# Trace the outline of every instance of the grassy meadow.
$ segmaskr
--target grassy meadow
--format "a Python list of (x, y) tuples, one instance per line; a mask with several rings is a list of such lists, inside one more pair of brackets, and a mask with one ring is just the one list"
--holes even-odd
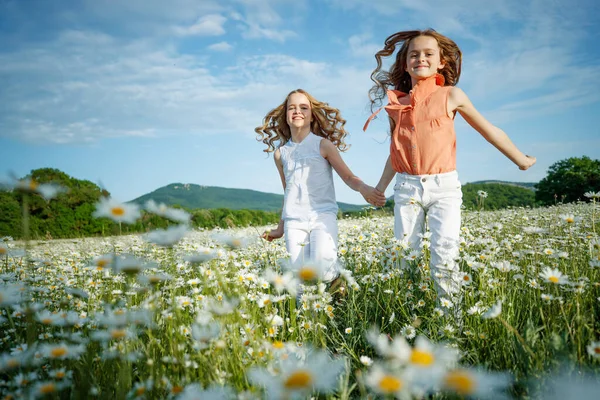
[[(420, 249), (411, 249), (393, 238), (393, 217), (378, 217), (340, 220), (339, 250), (345, 284), (333, 290), (318, 282), (319, 267), (308, 262), (297, 272), (287, 267), (283, 239), (270, 243), (258, 238), (267, 227), (207, 231), (187, 229), (184, 224), (143, 235), (40, 242), (16, 242), (6, 238), (0, 245), (0, 398), (137, 399), (221, 399), (488, 398), (594, 398), (600, 391), (600, 239), (598, 235), (600, 208), (596, 202), (496, 211), (464, 212), (460, 260), (462, 285), (458, 314), (450, 299), (436, 299), (428, 263), (428, 235), (424, 235)], [(118, 215), (132, 211), (123, 207)], [(295, 292), (302, 283), (302, 294)]]

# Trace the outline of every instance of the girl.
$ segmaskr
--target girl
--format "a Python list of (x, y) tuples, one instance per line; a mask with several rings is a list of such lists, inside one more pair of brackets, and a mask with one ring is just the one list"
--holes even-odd
[(331, 282), (338, 276), (337, 259), (337, 244), (338, 238), (337, 215), (338, 208), (335, 196), (332, 172), (332, 167), (349, 187), (360, 192), (367, 202), (380, 205), (385, 203), (384, 195), (362, 181), (352, 173), (341, 157), (339, 151), (345, 151), (347, 147), (343, 140), (347, 134), (344, 128), (346, 121), (341, 118), (339, 110), (317, 100), (300, 88), (289, 93), (283, 103), (268, 113), (264, 119), (263, 125), (255, 129), (259, 139), (267, 146), (266, 153), (274, 151), (274, 159), (284, 190), (284, 201), (281, 219), (277, 227), (269, 232), (265, 232), (262, 237), (269, 241), (285, 236), (286, 247), (293, 265), (311, 260), (323, 268), (322, 281)]
[[(390, 153), (376, 189), (383, 193), (395, 175), (394, 197), (395, 237), (400, 240), (406, 240), (412, 248), (416, 248), (425, 230), (425, 216), (429, 225), (430, 235), (430, 266), (439, 299), (443, 296), (451, 299), (458, 294), (461, 284), (455, 259), (458, 255), (462, 193), (456, 170), (456, 137), (454, 127), (454, 117), (457, 112), (489, 142), (518, 166), (522, 170), (526, 170), (536, 162), (535, 158), (524, 154), (515, 146), (504, 132), (487, 121), (476, 109), (462, 90), (456, 87), (461, 71), (461, 51), (451, 39), (430, 29), (422, 31), (405, 31), (396, 33), (387, 38), (383, 49), (376, 53), (377, 67), (371, 74), (371, 78), (375, 83), (369, 92), (372, 108), (387, 95), (388, 104), (384, 107), (389, 115), (391, 135)], [(382, 58), (393, 54), (397, 46), (401, 46), (389, 71), (382, 70)], [(375, 116), (378, 111), (369, 117), (364, 130)]]

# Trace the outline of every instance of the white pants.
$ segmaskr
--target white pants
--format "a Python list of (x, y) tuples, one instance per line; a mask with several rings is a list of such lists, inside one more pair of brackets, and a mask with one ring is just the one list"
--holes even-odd
[(394, 189), (394, 198), (395, 204), (394, 211), (395, 221), (394, 232), (397, 239), (407, 241), (411, 248), (418, 249), (421, 238), (417, 235), (425, 233), (427, 223), (431, 232), (430, 243), (430, 268), (438, 296), (452, 297), (459, 292), (461, 283), (458, 266), (455, 260), (458, 255), (461, 219), (462, 192), (457, 172), (453, 171), (446, 173), (431, 175), (419, 175), (397, 174)]
[(301, 263), (311, 261), (317, 264), (323, 268), (323, 274), (322, 281), (328, 282), (334, 279), (339, 275), (339, 271), (337, 262), (338, 242), (338, 232), (337, 215), (330, 213), (324, 213), (308, 221), (286, 220), (284, 224), (284, 230), (286, 247), (289, 254), (291, 263), (295, 266)]

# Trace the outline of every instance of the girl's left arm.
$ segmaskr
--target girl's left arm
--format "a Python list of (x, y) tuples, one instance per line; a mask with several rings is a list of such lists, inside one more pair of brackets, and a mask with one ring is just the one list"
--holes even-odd
[(361, 193), (364, 199), (369, 203), (376, 206), (384, 206), (386, 201), (384, 194), (378, 190), (366, 184), (358, 177), (354, 175), (342, 158), (338, 150), (332, 142), (327, 139), (322, 139), (320, 147), (321, 155), (329, 162), (340, 177), (350, 188)]
[(490, 143), (494, 146), (522, 170), (526, 170), (536, 162), (536, 158), (522, 153), (510, 139), (506, 133), (492, 124), (480, 114), (463, 91), (457, 87), (453, 87), (450, 92), (448, 102), (448, 107), (449, 111), (458, 111), (464, 119)]

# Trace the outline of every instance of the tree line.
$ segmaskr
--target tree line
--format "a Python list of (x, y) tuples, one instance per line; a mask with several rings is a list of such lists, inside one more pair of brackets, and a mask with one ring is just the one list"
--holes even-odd
[[(76, 179), (57, 169), (43, 168), (34, 170), (26, 177), (40, 183), (55, 183), (67, 189), (66, 193), (61, 193), (53, 200), (47, 201), (40, 196), (16, 190), (0, 190), (0, 236), (10, 236), (16, 239), (23, 238), (23, 217), (27, 218), (31, 238), (40, 239), (86, 237), (112, 235), (118, 233), (140, 233), (159, 228), (167, 228), (171, 222), (164, 218), (151, 213), (142, 212), (142, 216), (136, 223), (119, 228), (117, 224), (106, 218), (96, 218), (92, 215), (101, 196), (110, 196), (109, 192), (90, 181)], [(550, 205), (560, 202), (588, 201), (600, 197), (600, 161), (584, 156), (562, 160), (550, 166), (547, 176), (535, 185), (535, 191), (518, 186), (496, 183), (470, 183), (463, 185), (463, 203), (466, 209), (480, 209), (491, 210), (511, 207), (528, 206), (532, 207)], [(253, 210), (234, 210), (219, 208), (209, 209), (186, 210), (191, 214), (191, 227), (211, 229), (217, 227), (225, 228), (270, 225), (279, 222), (280, 212)], [(340, 213), (339, 218), (371, 215), (375, 213), (392, 215), (394, 203), (391, 197), (382, 209), (374, 211), (367, 207), (362, 211)], [(26, 199), (27, 215), (23, 211), (23, 204)], [(169, 203), (168, 206), (183, 208)]]

